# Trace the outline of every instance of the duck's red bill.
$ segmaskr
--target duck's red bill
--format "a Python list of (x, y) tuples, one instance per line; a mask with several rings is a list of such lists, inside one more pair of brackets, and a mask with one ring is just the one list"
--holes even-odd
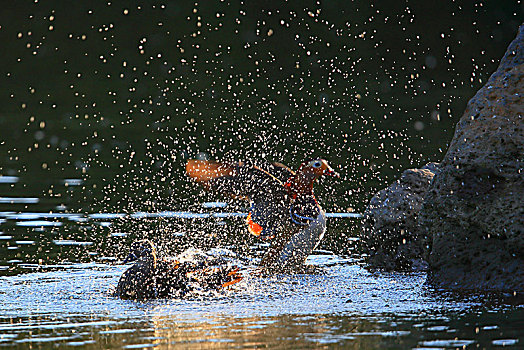
[(340, 174), (336, 172), (331, 168), (325, 170), (324, 175), (326, 175), (336, 177), (340, 177)]

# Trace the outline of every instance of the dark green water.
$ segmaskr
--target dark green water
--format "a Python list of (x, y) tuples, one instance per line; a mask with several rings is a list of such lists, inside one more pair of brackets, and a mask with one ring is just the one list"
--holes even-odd
[(106, 294), (125, 268), (117, 264), (131, 241), (141, 236), (153, 239), (167, 256), (191, 248), (226, 248), (247, 259), (261, 251), (255, 239), (247, 236), (242, 217), (180, 217), (162, 211), (221, 212), (244, 212), (245, 204), (234, 202), (220, 209), (202, 207), (202, 203), (220, 199), (189, 183), (182, 168), (189, 157), (280, 160), (296, 168), (305, 159), (322, 155), (342, 174), (341, 179), (324, 179), (315, 190), (326, 212), (361, 212), (374, 192), (395, 179), (402, 170), (441, 159), (469, 97), (489, 78), (524, 18), (522, 5), (515, 1), (470, 2), (434, 1), (418, 2), (308, 1), (285, 4), (279, 1), (248, 2), (69, 2), (41, 1), (3, 1), (0, 13), (0, 228), (0, 346), (49, 348), (53, 346), (223, 348), (236, 347), (339, 348), (490, 348), (504, 344), (516, 348), (523, 346), (523, 308), (511, 296), (472, 294), (456, 296), (424, 286), (425, 274), (387, 274), (366, 272), (354, 244), (359, 220), (332, 218), (321, 248), (309, 262), (322, 268), (319, 274), (249, 278), (225, 294), (141, 303), (117, 300)]

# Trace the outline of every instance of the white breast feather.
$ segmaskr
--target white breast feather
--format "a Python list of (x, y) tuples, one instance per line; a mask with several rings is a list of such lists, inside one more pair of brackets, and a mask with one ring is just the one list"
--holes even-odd
[(292, 265), (298, 265), (302, 264), (318, 245), (324, 236), (326, 229), (326, 219), (325, 214), (321, 209), (319, 214), (315, 219), (311, 221), (309, 225), (292, 236), (291, 240), (286, 245), (275, 262), (275, 265), (281, 267)]

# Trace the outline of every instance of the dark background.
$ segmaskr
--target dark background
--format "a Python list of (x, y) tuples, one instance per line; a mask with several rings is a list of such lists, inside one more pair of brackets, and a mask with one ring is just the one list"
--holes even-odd
[[(65, 210), (71, 212), (124, 212), (193, 209), (204, 200), (217, 199), (187, 181), (182, 168), (187, 158), (198, 156), (214, 159), (261, 159), (281, 161), (295, 167), (310, 157), (324, 156), (342, 176), (341, 180), (323, 180), (316, 190), (326, 211), (362, 211), (373, 193), (398, 177), (402, 170), (441, 160), (468, 99), (487, 81), (523, 19), (523, 6), (517, 1), (445, 1), (293, 1), (206, 1), (195, 3), (187, 1), (2, 1), (0, 15), (0, 174), (20, 176), (18, 184), (0, 184), (0, 196), (30, 196), (42, 198), (37, 205), (0, 205), (0, 209), (17, 212)], [(84, 179), (80, 186), (65, 186), (64, 178)], [(337, 223), (339, 232), (347, 223)]]

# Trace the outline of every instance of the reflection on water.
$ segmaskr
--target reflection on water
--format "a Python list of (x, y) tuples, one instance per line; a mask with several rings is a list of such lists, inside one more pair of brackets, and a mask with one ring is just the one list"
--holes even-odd
[(213, 294), (192, 296), (186, 299), (160, 300), (144, 302), (123, 301), (109, 296), (107, 291), (114, 285), (125, 266), (93, 263), (46, 266), (42, 271), (0, 278), (0, 344), (23, 348), (28, 342), (42, 347), (48, 342), (69, 346), (116, 347), (130, 348), (168, 344), (178, 348), (211, 348), (273, 346), (293, 348), (308, 348), (333, 345), (351, 348), (459, 348), (465, 346), (485, 348), (501, 344), (508, 346), (522, 344), (524, 309), (507, 304), (501, 299), (480, 295), (465, 295), (458, 297), (435, 291), (425, 286), (423, 274), (374, 274), (366, 271), (353, 261), (342, 260), (332, 255), (316, 255), (309, 262), (321, 267), (321, 271), (311, 275), (249, 276), (231, 290)]
[(19, 177), (15, 176), (7, 176), (3, 175), (5, 176), (0, 176), (0, 183), (4, 183), (8, 184), (17, 183), (19, 181)]
[[(171, 218), (194, 219), (202, 218), (203, 219), (213, 217), (217, 218), (234, 217), (246, 217), (247, 213), (224, 212), (206, 213), (202, 213), (178, 211), (165, 211), (156, 213), (138, 212), (132, 214), (112, 213), (102, 213), (90, 214), (85, 217), (92, 219), (120, 219), (128, 216), (132, 218)], [(0, 218), (9, 219), (29, 220), (25, 221), (17, 222), (17, 225), (22, 226), (54, 226), (52, 225), (60, 226), (61, 222), (53, 222), (41, 220), (32, 220), (30, 219), (45, 218), (50, 218), (54, 219), (67, 218), (71, 220), (78, 220), (83, 216), (76, 214), (46, 213), (24, 213), (14, 214), (12, 213), (0, 212)], [(361, 218), (361, 214), (355, 213), (326, 213), (326, 217), (337, 218)]]
[(28, 198), (10, 197), (0, 197), (0, 204), (35, 204), (39, 202), (39, 198)]

